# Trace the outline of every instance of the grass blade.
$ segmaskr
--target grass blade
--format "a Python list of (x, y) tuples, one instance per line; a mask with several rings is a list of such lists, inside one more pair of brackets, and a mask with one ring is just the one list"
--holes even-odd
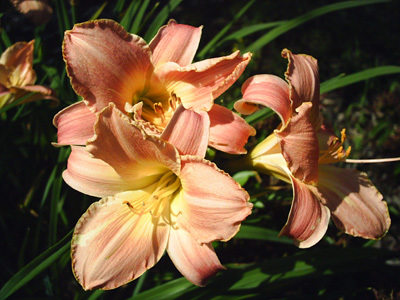
[(251, 0), (253, 1), (249, 1), (235, 16), (234, 19), (230, 22), (209, 42), (208, 43), (198, 54), (199, 59), (203, 59), (206, 55), (208, 55), (212, 48), (215, 48), (215, 46), (218, 42), (226, 33), (237, 20), (250, 8), (255, 1), (256, 0)]
[(338, 76), (323, 82), (320, 86), (320, 90), (321, 94), (349, 85), (362, 81), (380, 76), (400, 73), (400, 66), (380, 66), (361, 71), (353, 74), (347, 75), (340, 75)]
[(0, 291), (0, 300), (6, 299), (50, 266), (70, 249), (70, 241), (72, 234), (73, 230), (71, 230), (65, 237), (53, 246), (44, 252), (20, 270), (4, 285)]
[(353, 1), (349, 1), (336, 3), (324, 6), (311, 11), (284, 23), (284, 24), (271, 30), (266, 34), (261, 37), (249, 46), (244, 52), (255, 52), (259, 50), (267, 44), (279, 36), (296, 27), (310, 20), (315, 18), (335, 11), (366, 5), (387, 2), (389, 2), (385, 0), (357, 0)]
[(166, 21), (166, 20), (171, 12), (183, 1), (181, 0), (170, 0), (168, 4), (165, 5), (159, 13), (155, 16), (153, 21), (144, 35), (144, 39), (148, 42), (154, 37), (158, 30)]

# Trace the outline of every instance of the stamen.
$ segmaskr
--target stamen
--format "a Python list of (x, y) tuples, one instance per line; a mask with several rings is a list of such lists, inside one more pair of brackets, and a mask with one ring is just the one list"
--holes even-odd
[[(181, 184), (180, 179), (174, 173), (170, 171), (162, 175), (156, 184), (156, 186), (152, 192), (146, 196), (140, 204), (136, 204), (136, 208), (128, 201), (124, 201), (123, 204), (127, 204), (130, 210), (135, 214), (142, 215), (146, 213), (150, 213), (155, 219), (161, 216), (166, 206), (172, 198), (175, 192), (180, 188)], [(141, 199), (137, 199), (137, 201)]]
[(319, 164), (328, 164), (337, 162), (345, 160), (349, 155), (352, 147), (348, 147), (344, 152), (343, 142), (344, 143), (346, 139), (346, 135), (345, 133), (346, 129), (342, 129), (341, 134), (341, 138), (335, 137), (330, 144), (327, 150), (319, 152), (323, 154), (319, 157)]

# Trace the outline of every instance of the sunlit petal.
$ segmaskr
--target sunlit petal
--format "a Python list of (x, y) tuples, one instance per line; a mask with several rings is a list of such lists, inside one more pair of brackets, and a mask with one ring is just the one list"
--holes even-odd
[(287, 222), (280, 232), (280, 235), (288, 236), (294, 240), (296, 245), (302, 248), (308, 248), (320, 241), (326, 232), (329, 223), (330, 215), (329, 209), (319, 202), (318, 198), (314, 194), (308, 187), (308, 186), (295, 178), (291, 176), (293, 189), (293, 201)]
[(190, 281), (195, 285), (204, 286), (209, 278), (215, 275), (219, 271), (224, 269), (215, 253), (211, 243), (203, 244), (197, 243), (189, 233), (183, 230), (177, 230), (171, 227), (170, 235), (167, 247), (167, 251), (171, 259), (178, 270)]
[[(104, 289), (113, 289), (138, 277), (155, 264), (161, 257), (166, 247), (170, 227), (160, 218), (154, 218), (149, 214), (139, 215), (133, 213), (128, 205), (117, 196), (106, 198), (92, 204), (84, 215), (78, 220), (72, 240), (72, 248), (71, 257), (75, 277), (85, 289), (99, 288)], [(143, 196), (141, 191), (131, 192), (132, 199)]]
[(248, 202), (249, 196), (246, 191), (227, 174), (217, 168), (215, 164), (195, 156), (182, 156), (182, 169), (180, 175), (182, 187), (182, 192), (172, 201), (171, 208), (173, 214), (178, 216), (178, 226), (189, 232), (198, 243), (206, 243), (217, 240), (228, 240), (236, 234), (240, 226), (240, 222), (244, 220), (251, 212), (252, 204)]
[(276, 112), (281, 119), (281, 120), (285, 125), (287, 123), (292, 115), (292, 105), (289, 96), (289, 86), (284, 80), (274, 75), (255, 75), (245, 81), (245, 82), (242, 86), (242, 90), (243, 98), (235, 103), (234, 108), (239, 112), (246, 115), (252, 114), (259, 109), (259, 106), (265, 106), (270, 108)]
[(202, 111), (196, 112), (192, 110), (185, 109), (181, 104), (175, 112), (173, 117), (168, 124), (161, 135), (161, 139), (169, 142), (176, 147), (181, 155), (194, 155), (204, 157), (208, 146), (210, 126), (210, 119), (207, 112)]
[(184, 107), (188, 109), (201, 110), (209, 111), (213, 105), (213, 100), (229, 88), (240, 76), (249, 62), (251, 57), (248, 52), (241, 57), (239, 51), (227, 56), (204, 60), (185, 67), (181, 67), (174, 63), (167, 63), (163, 65), (155, 71), (157, 75), (166, 86), (168, 90), (175, 93), (181, 100)]
[(149, 136), (128, 117), (120, 112), (112, 103), (99, 114), (98, 120), (95, 126), (95, 137), (87, 143), (87, 147), (90, 153), (95, 157), (101, 159), (111, 165), (124, 179), (133, 181), (151, 175), (164, 173), (168, 170), (172, 170), (178, 175), (180, 170), (178, 153), (175, 147), (170, 144), (155, 137)]
[(329, 165), (320, 165), (320, 177), (318, 185), (318, 190), (321, 194), (321, 200), (331, 210), (333, 219), (337, 227), (349, 234), (371, 239), (377, 239), (383, 236), (388, 230), (391, 223), (386, 202), (382, 201), (383, 197), (376, 188), (370, 181), (365, 173), (359, 172), (353, 169), (347, 169), (339, 168)]
[(99, 159), (94, 158), (90, 156), (85, 147), (75, 146), (71, 146), (72, 150), (68, 160), (67, 168), (63, 173), (63, 178), (68, 185), (81, 192), (86, 194), (98, 197), (104, 197), (128, 190), (132, 189), (141, 188), (148, 185), (154, 181), (154, 177), (147, 177), (134, 181), (127, 181), (120, 177), (110, 165)]
[(148, 72), (153, 71), (150, 59), (151, 52), (145, 41), (137, 36), (129, 34), (117, 23), (111, 20), (96, 20), (75, 25), (73, 29), (66, 32), (63, 47), (63, 54), (69, 76), (74, 90), (87, 101), (90, 106), (94, 106), (98, 112), (110, 102), (114, 102), (119, 109), (123, 110), (126, 102), (132, 102), (133, 95), (144, 90)]
[(170, 20), (167, 25), (160, 28), (157, 34), (149, 44), (153, 54), (153, 65), (158, 66), (167, 62), (175, 62), (181, 66), (185, 66), (191, 64), (197, 50), (200, 40), (202, 27), (194, 27), (182, 24), (177, 24), (175, 20)]
[(251, 126), (242, 118), (230, 110), (220, 105), (214, 104), (212, 108), (208, 113), (210, 120), (210, 138), (209, 145), (223, 152), (234, 154), (244, 154), (248, 151), (244, 147), (248, 140), (249, 136), (255, 135), (255, 129)]
[(318, 140), (310, 120), (311, 103), (303, 103), (297, 110), (298, 114), (293, 117), (288, 124), (288, 125), (281, 130), (274, 130), (281, 148), (282, 154), (285, 158), (288, 164), (289, 169), (296, 178), (307, 183), (315, 183), (318, 179), (318, 161), (319, 157)]
[(281, 52), (283, 57), (288, 59), (288, 67), (285, 76), (290, 86), (290, 97), (293, 102), (293, 110), (300, 106), (304, 102), (311, 102), (313, 106), (311, 113), (311, 120), (314, 125), (319, 122), (319, 107), (320, 87), (319, 80), (318, 63), (316, 59), (308, 55), (296, 55), (291, 53), (291, 51), (285, 49)]
[(87, 140), (94, 136), (94, 125), (96, 121), (96, 115), (91, 111), (87, 107), (83, 102), (78, 102), (71, 105), (57, 113), (53, 119), (53, 123), (58, 130), (57, 133), (58, 138), (57, 143), (58, 146), (67, 145), (85, 145)]

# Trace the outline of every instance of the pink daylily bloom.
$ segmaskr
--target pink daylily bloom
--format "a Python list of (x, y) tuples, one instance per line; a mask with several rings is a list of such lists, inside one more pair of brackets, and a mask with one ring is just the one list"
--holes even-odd
[(341, 140), (325, 129), (319, 110), (319, 78), (317, 61), (309, 55), (295, 55), (285, 48), (281, 55), (289, 60), (288, 67), (285, 75), (287, 82), (274, 75), (257, 75), (248, 79), (242, 87), (243, 98), (235, 103), (235, 109), (244, 114), (250, 114), (256, 111), (259, 106), (267, 106), (274, 110), (281, 119), (282, 123), (274, 132), (258, 145), (247, 155), (246, 160), (253, 168), (272, 175), (291, 184), (293, 188), (293, 201), (287, 222), (280, 233), (293, 239), (296, 245), (302, 248), (312, 247), (325, 235), (331, 217), (338, 228), (351, 235), (372, 239), (379, 239), (385, 235), (391, 223), (386, 202), (382, 201), (382, 196), (365, 174), (352, 169), (342, 169), (328, 164), (343, 160), (349, 155), (350, 149), (344, 151), (345, 132), (343, 129)]
[(57, 100), (54, 95), (54, 93), (50, 88), (40, 85), (34, 85), (36, 78), (36, 74), (33, 68), (33, 60), (34, 40), (28, 42), (17, 42), (5, 50), (0, 57), (0, 108), (12, 103), (24, 97), (26, 98), (19, 103), (20, 104), (45, 99)]
[(92, 204), (77, 223), (72, 240), (72, 263), (75, 277), (85, 289), (113, 289), (139, 277), (144, 272), (156, 264), (166, 250), (176, 267), (188, 280), (197, 285), (204, 285), (208, 279), (223, 268), (210, 242), (220, 240), (225, 241), (231, 238), (239, 231), (240, 223), (252, 212), (248, 194), (231, 177), (201, 156), (208, 141), (201, 138), (194, 140), (186, 137), (177, 142), (177, 147), (169, 141), (175, 141), (179, 133), (201, 129), (201, 123), (196, 121), (200, 116), (192, 110), (178, 109), (161, 139), (147, 134), (139, 124), (120, 111), (115, 104), (111, 103), (97, 114), (94, 129), (95, 134), (85, 146), (73, 145), (67, 169), (63, 174), (64, 180), (73, 188), (83, 193), (103, 198)]
[[(74, 135), (69, 130), (76, 130), (58, 121), (63, 113), (72, 118), (87, 114), (86, 109), (96, 114), (111, 102), (115, 103), (116, 107), (141, 124), (148, 134), (160, 136), (179, 106), (199, 112), (203, 111), (207, 113), (210, 120), (210, 130), (206, 132), (210, 145), (225, 152), (237, 154), (246, 153), (244, 147), (249, 136), (255, 134), (255, 130), (233, 112), (221, 106), (215, 107), (214, 100), (230, 87), (242, 73), (251, 59), (251, 53), (245, 53), (242, 57), (238, 51), (227, 56), (209, 59), (192, 63), (199, 44), (202, 28), (177, 23), (172, 20), (160, 29), (149, 45), (139, 36), (127, 33), (119, 24), (111, 20), (97, 20), (75, 25), (73, 29), (66, 32), (63, 47), (63, 54), (72, 86), (78, 95), (82, 96), (84, 105), (79, 106), (80, 111), (75, 107), (71, 110), (67, 109), (61, 112), (54, 120), (59, 132), (59, 144), (70, 144), (62, 137)], [(93, 127), (93, 120), (86, 118), (83, 127), (89, 129)], [(222, 135), (223, 131), (230, 131), (229, 135)], [(92, 132), (84, 135), (89, 137)], [(65, 122), (67, 117), (62, 116)]]

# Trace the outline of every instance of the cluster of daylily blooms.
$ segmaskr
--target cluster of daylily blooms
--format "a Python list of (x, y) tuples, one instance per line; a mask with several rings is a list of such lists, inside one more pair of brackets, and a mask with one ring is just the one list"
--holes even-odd
[[(229, 240), (239, 231), (241, 222), (251, 213), (252, 205), (247, 192), (226, 173), (204, 157), (208, 146), (232, 154), (246, 154), (245, 143), (256, 131), (237, 114), (222, 106), (214, 104), (214, 100), (229, 88), (243, 72), (251, 58), (250, 52), (242, 55), (237, 51), (227, 56), (192, 62), (199, 44), (201, 29), (171, 21), (159, 31), (149, 44), (138, 36), (127, 33), (116, 21), (99, 20), (78, 24), (64, 35), (63, 55), (73, 89), (83, 100), (64, 109), (55, 116), (54, 123), (58, 130), (58, 146), (70, 145), (72, 150), (63, 177), (66, 183), (80, 192), (102, 198), (90, 206), (78, 222), (72, 240), (72, 263), (75, 277), (85, 289), (113, 289), (137, 278), (158, 262), (165, 250), (179, 271), (194, 284), (201, 285), (223, 268), (210, 242)], [(247, 79), (242, 88), (243, 98), (235, 103), (235, 109), (242, 114), (251, 114), (261, 106), (271, 107), (283, 121), (275, 131), (240, 160), (241, 167), (267, 173), (293, 185), (293, 202), (288, 220), (280, 234), (291, 237), (299, 247), (309, 247), (317, 243), (326, 232), (330, 216), (338, 227), (351, 235), (375, 239), (382, 237), (391, 225), (388, 210), (380, 194), (363, 173), (348, 169), (341, 169), (327, 164), (345, 160), (350, 152), (343, 149), (344, 130), (340, 139), (325, 129), (319, 110), (319, 83), (317, 61), (310, 56), (293, 54), (288, 50), (283, 50), (282, 55), (289, 60), (285, 81), (273, 75), (257, 75)]]

